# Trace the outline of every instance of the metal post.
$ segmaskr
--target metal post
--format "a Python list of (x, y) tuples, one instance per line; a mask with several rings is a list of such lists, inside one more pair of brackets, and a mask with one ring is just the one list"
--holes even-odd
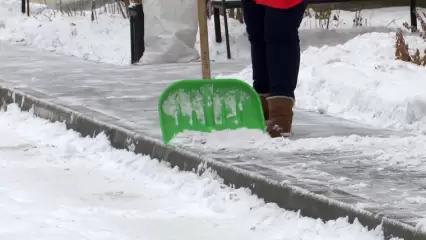
[(222, 42), (221, 30), (220, 17), (220, 9), (218, 7), (214, 7), (213, 12), (214, 21), (215, 31), (215, 36), (217, 44)]
[(129, 7), (129, 12), (130, 18), (129, 16), (130, 24), (130, 31), (131, 51), (131, 64), (138, 63), (141, 58), (142, 57), (145, 50), (144, 41), (144, 15), (143, 8), (142, 4), (136, 4), (138, 5), (133, 5)]
[(27, 0), (27, 5), (26, 3), (27, 7), (27, 15), (29, 18), (30, 14), (30, 0)]
[(26, 0), (21, 0), (21, 10), (22, 14), (25, 14), (26, 12)]
[(130, 37), (131, 55), (131, 64), (134, 64), (136, 62), (135, 59), (135, 40), (134, 33), (135, 29), (134, 23), (134, 19), (133, 15), (134, 13), (129, 6), (129, 11), (130, 29)]
[(222, 0), (223, 8), (224, 25), (225, 29), (225, 37), (227, 53), (227, 58), (230, 59), (231, 59), (231, 54), (229, 38), (228, 20), (227, 17), (227, 5), (226, 0)]
[(416, 7), (416, 0), (410, 0), (410, 14), (411, 22), (412, 32), (417, 32), (417, 24)]

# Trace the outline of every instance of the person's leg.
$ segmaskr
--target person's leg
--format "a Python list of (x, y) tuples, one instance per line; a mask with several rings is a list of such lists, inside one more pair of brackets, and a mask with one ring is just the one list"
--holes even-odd
[(264, 26), (265, 7), (261, 5), (256, 4), (254, 0), (241, 0), (242, 2), (244, 17), (245, 22), (249, 41), (251, 46), (251, 55), (253, 74), (253, 87), (260, 97), (262, 104), (264, 114), (267, 121), (268, 117), (269, 111), (268, 106), (266, 98), (269, 94), (269, 88), (270, 90), (269, 81), (269, 77), (266, 60), (266, 48), (264, 34)]
[(281, 9), (265, 7), (265, 26), (266, 56), (270, 82), (270, 97), (268, 97), (268, 102), (270, 110), (269, 115), (271, 121), (268, 122), (268, 132), (272, 137), (287, 136), (291, 135), (291, 130), (293, 115), (293, 107), (295, 99), (295, 90), (297, 85), (300, 63), (300, 52), (299, 29), (304, 13), (306, 6), (304, 2), (289, 9)]

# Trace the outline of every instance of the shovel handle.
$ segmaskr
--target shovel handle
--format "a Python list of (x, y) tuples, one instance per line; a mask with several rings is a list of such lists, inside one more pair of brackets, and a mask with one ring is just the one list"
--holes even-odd
[(198, 13), (200, 41), (201, 58), (202, 64), (202, 75), (203, 79), (210, 79), (211, 77), (210, 60), (209, 51), (208, 30), (207, 24), (206, 5), (206, 0), (198, 0)]

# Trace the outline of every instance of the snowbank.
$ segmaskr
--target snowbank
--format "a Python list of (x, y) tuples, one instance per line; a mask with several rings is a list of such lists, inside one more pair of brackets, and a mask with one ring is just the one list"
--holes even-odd
[(29, 18), (20, 14), (20, 4), (15, 0), (7, 0), (0, 3), (0, 27), (0, 40), (8, 41), (13, 43), (22, 44), (44, 50), (78, 57), (87, 60), (103, 62), (115, 64), (126, 65), (130, 63), (129, 22), (120, 15), (109, 14), (101, 11), (98, 13), (96, 22), (91, 23), (90, 18), (90, 14), (81, 15), (80, 13), (72, 17), (65, 15), (53, 10), (47, 9), (44, 5), (34, 4), (31, 5), (31, 15)]
[[(379, 127), (391, 128), (422, 133), (426, 132), (426, 95), (424, 91), (426, 87), (426, 68), (417, 66), (413, 64), (395, 60), (394, 53), (395, 33), (368, 33), (356, 37), (344, 44), (336, 46), (310, 47), (303, 53), (298, 87), (296, 93), (296, 107), (334, 115)], [(252, 85), (252, 71), (250, 66), (241, 72), (231, 76), (219, 76), (223, 77), (233, 77), (243, 79)], [(426, 44), (418, 37), (410, 36), (406, 39), (411, 47), (424, 49)]]
[(35, 118), (30, 113), (21, 113), (16, 105), (10, 105), (7, 112), (0, 112), (0, 135), (10, 137), (0, 139), (0, 193), (0, 223), (2, 227), (1, 235), (6, 239), (26, 239), (30, 236), (37, 239), (141, 239), (141, 235), (149, 239), (204, 239), (208, 240), (223, 239), (247, 240), (264, 239), (339, 240), (384, 240), (383, 233), (379, 227), (369, 231), (357, 222), (351, 224), (344, 218), (326, 222), (304, 217), (298, 213), (281, 209), (274, 204), (267, 204), (244, 189), (233, 189), (223, 185), (213, 174), (206, 172), (201, 177), (191, 172), (180, 172), (170, 168), (165, 163), (111, 147), (105, 135), (100, 135), (95, 138), (82, 138), (75, 132), (66, 130), (66, 125)]
[[(127, 19), (123, 19), (120, 13), (114, 14), (105, 12), (103, 8), (97, 10), (98, 14), (96, 21), (92, 23), (90, 19), (90, 14), (70, 16), (49, 10), (38, 4), (31, 4), (32, 17), (28, 18), (20, 13), (20, 4), (18, 0), (1, 0), (0, 5), (0, 39), (15, 43), (23, 44), (45, 50), (78, 57), (89, 60), (122, 65), (130, 64), (129, 24)], [(146, 17), (151, 24), (147, 24), (147, 42), (152, 46), (147, 46), (148, 51), (143, 61), (157, 62), (171, 59), (184, 61), (198, 58), (198, 54), (194, 49), (199, 50), (198, 34), (194, 35), (197, 28), (196, 24), (194, 4), (188, 4), (188, 8), (174, 6), (182, 11), (174, 12), (170, 1), (163, 0), (156, 4), (154, 0), (148, 0), (145, 4)], [(319, 25), (319, 21), (313, 18), (304, 18), (301, 28), (301, 38), (302, 48), (305, 49), (309, 46), (335, 45), (343, 43), (360, 34), (368, 32), (389, 32), (402, 25), (403, 21), (409, 21), (409, 7), (363, 10), (362, 13), (364, 27), (353, 27), (354, 12), (336, 11), (332, 13), (338, 16), (338, 21), (332, 21), (328, 30), (324, 31)], [(233, 59), (245, 61), (250, 61), (249, 45), (246, 34), (244, 25), (233, 19), (229, 19), (230, 41)], [(219, 44), (215, 42), (213, 20), (209, 20), (209, 31), (210, 53), (212, 61), (226, 61), (226, 47), (224, 42)], [(180, 24), (176, 19), (181, 17), (184, 24)], [(162, 11), (167, 17), (158, 18)], [(168, 4), (166, 10), (163, 11), (164, 2)], [(222, 21), (222, 37), (224, 37), (224, 26)], [(173, 4), (180, 4), (180, 1), (172, 1)], [(167, 42), (168, 38), (176, 41)]]
[[(88, 60), (123, 65), (130, 65), (130, 35), (129, 20), (123, 18), (120, 13), (112, 14), (100, 7), (97, 11), (96, 21), (92, 23), (90, 19), (90, 12), (78, 11), (72, 17), (58, 11), (46, 8), (46, 6), (38, 4), (31, 4), (31, 17), (26, 17), (20, 13), (20, 3), (16, 0), (6, 0), (0, 3), (0, 40), (23, 44), (45, 50), (78, 57)], [(156, 0), (144, 0), (145, 22), (145, 38), (146, 52), (141, 60), (141, 64), (149, 64), (193, 61), (198, 59), (199, 55), (195, 46), (197, 38), (198, 29), (197, 6), (195, 1), (189, 0), (182, 1)], [(71, 4), (85, 2), (78, 0), (68, 0), (63, 3), (67, 6)], [(58, 8), (57, 4), (53, 4), (52, 8)]]

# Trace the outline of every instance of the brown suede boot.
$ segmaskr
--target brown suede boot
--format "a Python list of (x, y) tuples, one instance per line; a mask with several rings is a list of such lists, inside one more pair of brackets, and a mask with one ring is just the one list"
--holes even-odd
[(287, 137), (291, 136), (292, 123), (293, 117), (293, 113), (294, 99), (287, 97), (276, 96), (274, 97), (268, 97), (267, 99), (269, 107), (269, 120), (267, 123), (267, 131), (272, 138), (281, 137)]
[(259, 94), (259, 97), (261, 102), (264, 115), (264, 117), (266, 121), (269, 120), (269, 110), (267, 98), (268, 97), (271, 95), (267, 94)]

